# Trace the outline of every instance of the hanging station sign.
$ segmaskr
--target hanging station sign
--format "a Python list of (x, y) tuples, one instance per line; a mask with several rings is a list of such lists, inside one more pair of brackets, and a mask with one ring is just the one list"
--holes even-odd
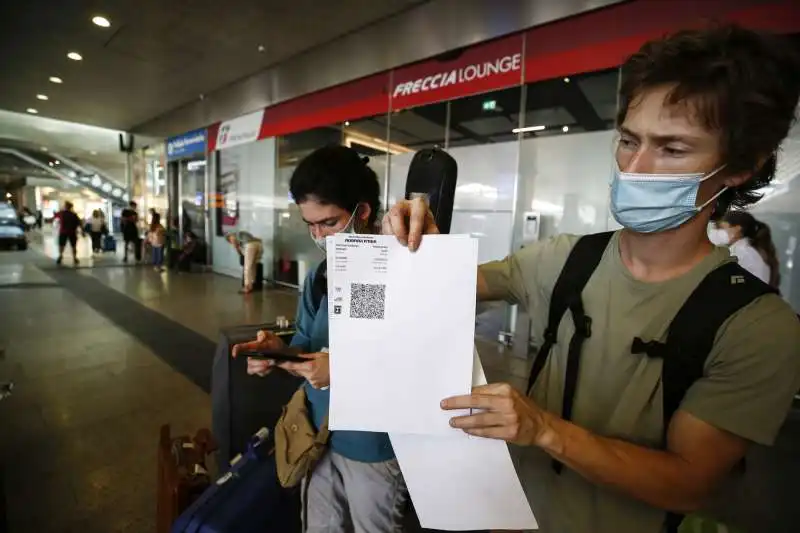
[(167, 139), (166, 145), (167, 159), (170, 160), (178, 159), (205, 152), (206, 148), (206, 141), (207, 137), (205, 129), (198, 129), (173, 137)]

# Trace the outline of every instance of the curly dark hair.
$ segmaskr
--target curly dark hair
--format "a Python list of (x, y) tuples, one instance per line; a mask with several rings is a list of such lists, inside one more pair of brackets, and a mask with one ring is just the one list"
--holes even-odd
[(329, 145), (316, 150), (302, 160), (293, 173), (290, 182), (290, 192), (295, 202), (299, 204), (311, 198), (323, 204), (331, 204), (351, 212), (362, 202), (371, 206), (371, 212), (367, 223), (371, 226), (375, 225), (380, 209), (380, 188), (377, 175), (368, 165), (368, 160), (351, 148), (339, 145)]
[(722, 194), (716, 205), (715, 216), (719, 217), (733, 205), (742, 208), (758, 201), (763, 196), (756, 191), (770, 183), (775, 174), (778, 149), (793, 123), (800, 93), (800, 62), (790, 41), (780, 36), (761, 33), (732, 25), (716, 26), (707, 29), (682, 31), (646, 44), (623, 63), (619, 96), (618, 124), (622, 124), (632, 102), (646, 89), (666, 85), (674, 85), (667, 98), (668, 105), (690, 105), (697, 117), (708, 130), (721, 132), (722, 160), (729, 173), (753, 172), (753, 177), (741, 185)]

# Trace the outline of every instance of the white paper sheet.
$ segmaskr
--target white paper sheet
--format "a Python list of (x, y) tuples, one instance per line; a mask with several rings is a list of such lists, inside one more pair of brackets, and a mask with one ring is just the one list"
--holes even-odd
[[(329, 424), (331, 429), (420, 434), (452, 434), (448, 415), (439, 408), (442, 398), (469, 393), (473, 367), (474, 324), (476, 296), (477, 240), (467, 236), (426, 236), (424, 244), (413, 254), (393, 237), (340, 234), (327, 239), (328, 264), (329, 338), (331, 386)], [(385, 303), (374, 305), (376, 296)]]
[[(390, 438), (422, 527), (452, 531), (477, 530), (526, 530), (539, 528), (513, 465), (507, 445), (502, 441), (473, 437), (460, 432), (449, 436), (434, 436), (390, 434)], [(479, 357), (475, 350), (474, 385), (486, 384), (486, 380)]]

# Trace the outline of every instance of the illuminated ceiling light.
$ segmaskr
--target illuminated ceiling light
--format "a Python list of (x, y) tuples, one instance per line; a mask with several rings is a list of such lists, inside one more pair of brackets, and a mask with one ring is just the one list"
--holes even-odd
[(26, 111), (31, 114), (38, 114), (38, 110), (34, 108), (27, 108), (27, 110)]
[(63, 81), (60, 77), (52, 76), (49, 79), (50, 82), (57, 84), (59, 84), (63, 83)]
[(48, 151), (48, 148), (43, 146), (42, 148), (41, 146), (41, 151), (46, 152)]
[(48, 163), (49, 165), (49, 166), (53, 167), (54, 165), (52, 161)]
[(67, 55), (68, 58), (75, 61), (80, 61), (84, 58), (79, 53), (75, 52), (69, 52)]
[(259, 53), (263, 53), (265, 51), (265, 47), (263, 45), (259, 45), (257, 49)]
[(54, 162), (57, 166), (58, 164), (59, 166), (60, 162), (59, 160), (55, 160)]
[(566, 133), (569, 131), (569, 126), (565, 126), (567, 125), (563, 126), (562, 130), (565, 134)]
[(92, 22), (96, 25), (100, 27), (107, 28), (111, 26), (111, 22), (106, 18), (102, 16), (96, 16), (92, 18)]
[(45, 101), (49, 100), (49, 98), (47, 95), (41, 94), (37, 94), (36, 98), (40, 100)]
[(349, 121), (345, 121), (344, 126), (346, 127), (350, 126), (350, 122)]
[(514, 128), (511, 132), (515, 134), (535, 131), (541, 131), (547, 128), (543, 125), (537, 125), (535, 126), (531, 126), (520, 128)]
[(570, 78), (568, 77), (566, 77), (562, 80), (566, 83), (570, 83)]

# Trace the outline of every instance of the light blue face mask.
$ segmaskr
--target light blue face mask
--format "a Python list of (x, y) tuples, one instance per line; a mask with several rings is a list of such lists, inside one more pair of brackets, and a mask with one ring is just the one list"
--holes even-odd
[[(358, 207), (356, 207), (348, 221), (344, 227), (335, 233), (356, 233), (355, 228), (355, 217)], [(327, 236), (323, 236), (316, 238), (311, 234), (312, 239), (320, 250), (324, 253), (326, 253), (326, 240)]]
[(621, 172), (617, 165), (611, 186), (611, 212), (617, 222), (625, 228), (641, 233), (653, 233), (677, 228), (695, 216), (707, 206), (717, 199), (728, 187), (724, 188), (700, 206), (696, 206), (697, 194), (701, 183), (717, 174), (724, 166), (706, 174), (644, 174)]

